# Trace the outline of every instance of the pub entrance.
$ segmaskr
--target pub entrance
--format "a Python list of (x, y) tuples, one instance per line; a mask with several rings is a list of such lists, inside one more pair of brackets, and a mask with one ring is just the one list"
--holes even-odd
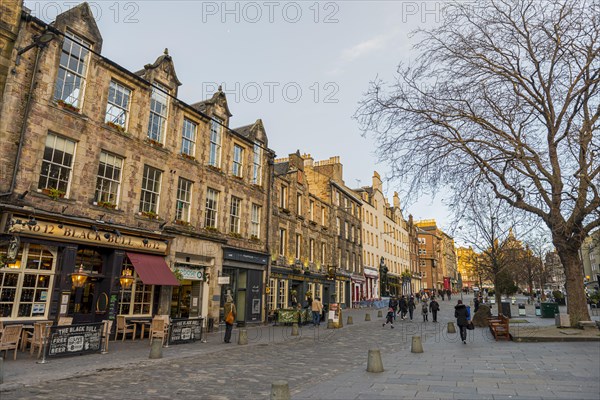
[(108, 253), (100, 248), (82, 246), (78, 248), (75, 259), (75, 267), (74, 272), (81, 271), (88, 275), (83, 287), (77, 288), (72, 285), (69, 299), (68, 314), (73, 316), (73, 324), (99, 322), (105, 318), (106, 310), (108, 303), (108, 279), (105, 279), (105, 266), (108, 259)]

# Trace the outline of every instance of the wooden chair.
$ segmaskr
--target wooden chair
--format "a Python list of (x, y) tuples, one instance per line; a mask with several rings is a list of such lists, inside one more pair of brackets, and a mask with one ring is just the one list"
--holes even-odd
[(30, 355), (32, 355), (36, 347), (38, 348), (38, 353), (37, 358), (39, 358), (42, 350), (45, 337), (48, 335), (48, 330), (52, 323), (53, 322), (38, 322), (34, 324), (34, 328), (33, 332), (23, 331), (27, 336), (23, 338), (22, 349), (24, 351), (29, 343), (30, 345)]
[(132, 333), (132, 340), (135, 340), (136, 330), (136, 324), (128, 324), (124, 315), (118, 315), (117, 318), (117, 328), (115, 336), (115, 342), (118, 338), (118, 334), (121, 333), (122, 335), (122, 341), (124, 341), (127, 333)]
[(4, 351), (6, 357), (9, 350), (14, 350), (14, 360), (16, 360), (17, 352), (21, 335), (23, 325), (10, 325), (5, 327), (0, 340), (0, 352)]
[(59, 317), (58, 324), (56, 324), (60, 326), (63, 325), (71, 325), (73, 320), (73, 317), (68, 317), (63, 316)]
[(104, 352), (108, 352), (108, 347), (110, 334), (112, 329), (113, 321), (114, 320), (104, 320), (103, 322), (102, 339), (104, 346), (103, 350)]
[(150, 344), (152, 344), (153, 339), (157, 339), (160, 338), (163, 344), (167, 338), (168, 328), (163, 317), (155, 316), (152, 321), (150, 333)]

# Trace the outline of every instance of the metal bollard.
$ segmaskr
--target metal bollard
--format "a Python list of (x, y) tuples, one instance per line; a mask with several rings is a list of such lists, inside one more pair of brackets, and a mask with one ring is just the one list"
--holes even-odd
[(281, 380), (279, 381), (275, 381), (272, 383), (270, 396), (270, 400), (291, 400), (288, 382)]
[(367, 368), (367, 372), (378, 373), (385, 371), (384, 370), (380, 350), (378, 349), (369, 349), (368, 352)]
[(151, 346), (151, 350), (149, 355), (149, 359), (159, 359), (163, 357), (162, 350), (162, 344), (163, 346), (162, 340), (153, 340)]
[(383, 313), (382, 310), (378, 310), (377, 318), (378, 316), (378, 318), (382, 318), (383, 317)]
[(239, 330), (238, 339), (238, 345), (246, 345), (248, 344), (248, 340), (247, 331), (246, 329), (241, 329)]
[(292, 328), (291, 336), (298, 336), (299, 334), (299, 328), (298, 323), (293, 323)]
[(353, 324), (353, 320), (352, 316), (348, 316), (347, 319), (347, 325), (349, 325)]
[(449, 321), (447, 325), (447, 332), (455, 334), (456, 333), (456, 329), (454, 323), (451, 321)]
[(421, 336), (413, 336), (412, 339), (411, 348), (411, 352), (414, 353), (423, 353), (423, 348), (421, 340)]
[(365, 316), (365, 321), (371, 321), (371, 318), (369, 313), (366, 313)]

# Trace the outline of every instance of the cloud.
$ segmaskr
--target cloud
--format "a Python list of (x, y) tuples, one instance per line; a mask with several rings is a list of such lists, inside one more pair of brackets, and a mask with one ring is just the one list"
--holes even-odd
[(365, 56), (374, 51), (385, 47), (386, 42), (394, 35), (388, 34), (386, 35), (379, 35), (375, 37), (361, 42), (355, 45), (350, 48), (344, 50), (341, 57), (342, 61), (346, 62), (350, 62), (358, 58)]

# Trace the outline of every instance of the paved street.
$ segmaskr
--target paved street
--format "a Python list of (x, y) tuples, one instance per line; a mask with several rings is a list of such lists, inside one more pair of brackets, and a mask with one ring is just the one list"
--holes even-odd
[[(288, 380), (294, 399), (391, 399), (408, 398), (431, 399), (600, 399), (600, 343), (527, 343), (493, 342), (485, 328), (469, 332), (468, 345), (460, 344), (456, 334), (446, 334), (446, 322), (453, 319), (454, 300), (441, 303), (440, 323), (421, 323), (420, 315), (413, 321), (397, 321), (395, 329), (383, 328), (375, 310), (351, 310), (346, 315), (353, 315), (355, 324), (339, 330), (303, 328), (300, 337), (290, 337), (290, 327), (263, 327), (259, 330), (249, 329), (250, 345), (221, 344), (218, 333), (210, 335), (207, 343), (174, 346), (164, 349), (164, 359), (148, 360), (149, 347), (147, 341), (111, 345), (111, 354), (54, 359), (41, 366), (22, 354), (19, 361), (5, 360), (5, 384), (0, 387), (2, 400), (31, 398), (48, 399), (63, 397), (68, 393), (69, 398), (157, 399), (162, 398), (195, 399), (268, 399), (271, 382), (279, 379)], [(381, 348), (385, 371), (379, 375), (365, 372), (368, 348)], [(423, 354), (410, 353), (411, 336), (421, 334), (425, 337)], [(373, 320), (365, 323), (363, 315), (369, 311)], [(14, 382), (26, 382), (30, 378), (35, 384), (23, 386)], [(550, 323), (538, 318), (535, 323)]]

